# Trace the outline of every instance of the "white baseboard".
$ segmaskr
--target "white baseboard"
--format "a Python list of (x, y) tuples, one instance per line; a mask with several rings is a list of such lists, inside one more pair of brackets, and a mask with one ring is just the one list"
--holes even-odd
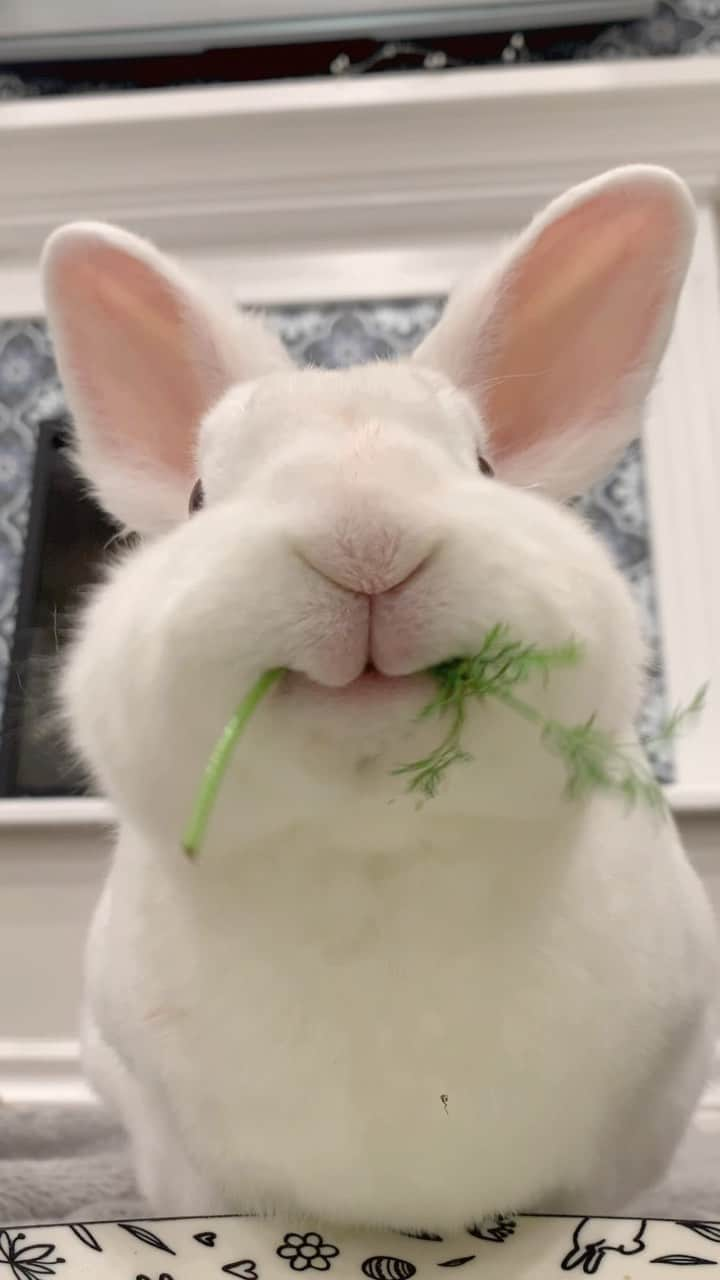
[(696, 1119), (696, 1126), (706, 1131), (720, 1131), (720, 1036), (716, 1041), (712, 1072), (706, 1088), (701, 1100)]
[(79, 1042), (70, 1039), (66, 1040), (36, 1038), (28, 1039), (0, 1039), (0, 1103), (91, 1103), (96, 1098), (82, 1076)]

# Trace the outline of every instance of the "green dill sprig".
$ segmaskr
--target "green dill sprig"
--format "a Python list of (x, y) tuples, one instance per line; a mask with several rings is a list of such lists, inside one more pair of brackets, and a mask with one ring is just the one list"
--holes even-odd
[(535, 709), (511, 695), (515, 686), (528, 680), (532, 675), (540, 675), (545, 683), (553, 669), (577, 664), (582, 654), (581, 646), (573, 641), (554, 649), (543, 649), (512, 640), (506, 624), (496, 624), (486, 635), (480, 650), (473, 657), (449, 660), (431, 668), (430, 673), (438, 684), (438, 691), (420, 714), (421, 719), (447, 714), (451, 717), (447, 733), (438, 747), (426, 757), (398, 767), (392, 772), (409, 777), (408, 790), (430, 799), (435, 796), (449, 768), (457, 762), (469, 762), (471, 758), (461, 745), (461, 737), (466, 719), (469, 699), (495, 698), (510, 704), (525, 717), (537, 722), (542, 719)]
[[(468, 762), (472, 759), (460, 743), (470, 699), (494, 698), (538, 727), (542, 743), (563, 762), (566, 770), (566, 794), (577, 799), (597, 789), (619, 793), (630, 806), (640, 802), (661, 813), (667, 809), (664, 794), (636, 743), (622, 743), (597, 725), (595, 716), (571, 726), (545, 716), (516, 693), (516, 686), (539, 674), (545, 683), (553, 669), (575, 665), (582, 656), (581, 646), (574, 641), (548, 650), (511, 640), (508, 628), (500, 623), (488, 632), (481, 650), (474, 657), (451, 660), (432, 668), (430, 673), (438, 683), (438, 692), (421, 713), (421, 718), (450, 713), (448, 731), (438, 747), (426, 757), (396, 768), (395, 773), (409, 776), (408, 790), (428, 799), (436, 796), (449, 768), (457, 762)], [(652, 738), (645, 740), (645, 747), (670, 741), (703, 710), (707, 686), (702, 687), (687, 707), (675, 710)]]
[[(644, 753), (650, 747), (665, 744), (687, 729), (704, 708), (708, 685), (703, 685), (686, 707), (675, 709), (662, 723), (657, 733), (645, 738), (641, 746), (636, 742), (623, 743), (597, 725), (595, 715), (578, 725), (567, 725), (552, 719), (547, 720), (523, 702), (522, 709), (540, 727), (542, 742), (563, 761), (566, 769), (566, 794), (571, 798), (580, 798), (595, 790), (614, 792), (623, 797), (629, 808), (641, 802), (659, 813), (667, 813), (667, 801)], [(503, 696), (502, 700), (516, 709), (520, 709), (513, 697)]]
[(662, 723), (658, 732), (645, 741), (649, 744), (658, 745), (670, 742), (680, 733), (691, 727), (692, 721), (704, 711), (709, 684), (705, 682), (698, 690), (689, 704), (683, 708), (676, 708)]
[[(598, 789), (621, 794), (630, 806), (641, 801), (659, 812), (666, 809), (663, 793), (635, 742), (623, 744), (597, 725), (595, 716), (580, 724), (568, 725), (547, 717), (517, 694), (517, 687), (537, 675), (546, 683), (554, 669), (576, 665), (582, 656), (582, 647), (572, 639), (565, 645), (547, 649), (513, 640), (507, 626), (499, 623), (487, 633), (479, 651), (471, 657), (448, 660), (430, 669), (438, 690), (420, 713), (420, 719), (449, 716), (447, 731), (438, 746), (428, 756), (396, 768), (392, 773), (409, 777), (408, 790), (425, 798), (435, 797), (451, 766), (472, 760), (461, 741), (471, 700), (496, 699), (537, 727), (543, 744), (563, 761), (567, 775), (566, 791), (572, 799)], [(284, 674), (284, 668), (267, 671), (248, 692), (224, 730), (209, 759), (182, 842), (184, 853), (193, 859), (199, 851), (227, 767), (238, 740), (259, 703)], [(707, 686), (701, 688), (687, 707), (674, 711), (645, 746), (668, 742), (703, 710)]]

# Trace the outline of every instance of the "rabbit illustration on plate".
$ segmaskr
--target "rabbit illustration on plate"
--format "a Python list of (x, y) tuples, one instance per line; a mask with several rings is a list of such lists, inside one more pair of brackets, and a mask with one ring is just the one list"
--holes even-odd
[(581, 1267), (585, 1274), (594, 1275), (598, 1271), (607, 1252), (616, 1252), (624, 1256), (631, 1256), (643, 1251), (645, 1247), (644, 1234), (646, 1224), (644, 1220), (585, 1218), (578, 1224), (573, 1237), (573, 1246), (562, 1262), (562, 1270), (569, 1271)]

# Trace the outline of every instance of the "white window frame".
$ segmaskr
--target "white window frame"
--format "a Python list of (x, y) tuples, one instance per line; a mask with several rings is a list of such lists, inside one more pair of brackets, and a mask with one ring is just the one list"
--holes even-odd
[[(701, 210), (698, 242), (675, 333), (655, 395), (645, 445), (654, 555), (669, 701), (684, 703), (702, 682), (711, 682), (706, 711), (697, 729), (676, 745), (677, 780), (667, 792), (676, 813), (720, 813), (720, 286), (716, 202), (720, 188), (720, 61), (688, 59), (456, 71), (32, 100), (0, 104), (0, 154), (3, 158), (3, 198), (0, 204), (0, 316), (41, 314), (37, 259), (45, 234), (67, 219), (92, 218), (116, 221), (153, 238), (243, 304), (262, 304), (442, 294), (469, 265), (490, 261), (500, 245), (539, 205), (572, 183), (618, 164), (635, 161), (668, 164), (688, 180)], [(104, 800), (0, 800), (0, 827), (104, 826), (113, 816)]]
[(413, 37), (558, 26), (581, 23), (609, 22), (649, 16), (654, 0), (384, 0), (270, 0), (175, 0), (170, 11), (165, 0), (125, 0), (124, 5), (104, 9), (93, 0), (33, 0), (32, 6), (20, 0), (4, 0), (0, 5), (0, 38), (6, 60), (88, 56), (102, 57), (181, 50), (193, 51), (230, 45), (301, 40)]

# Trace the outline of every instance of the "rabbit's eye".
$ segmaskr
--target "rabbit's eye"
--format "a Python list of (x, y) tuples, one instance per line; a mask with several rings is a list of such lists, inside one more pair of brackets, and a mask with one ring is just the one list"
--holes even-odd
[(189, 500), (188, 508), (191, 515), (201, 509), (204, 504), (204, 493), (202, 483), (199, 478), (195, 483), (192, 489)]
[(495, 473), (493, 468), (486, 458), (481, 455), (478, 455), (478, 462), (479, 470), (485, 475), (489, 477), (493, 477)]

